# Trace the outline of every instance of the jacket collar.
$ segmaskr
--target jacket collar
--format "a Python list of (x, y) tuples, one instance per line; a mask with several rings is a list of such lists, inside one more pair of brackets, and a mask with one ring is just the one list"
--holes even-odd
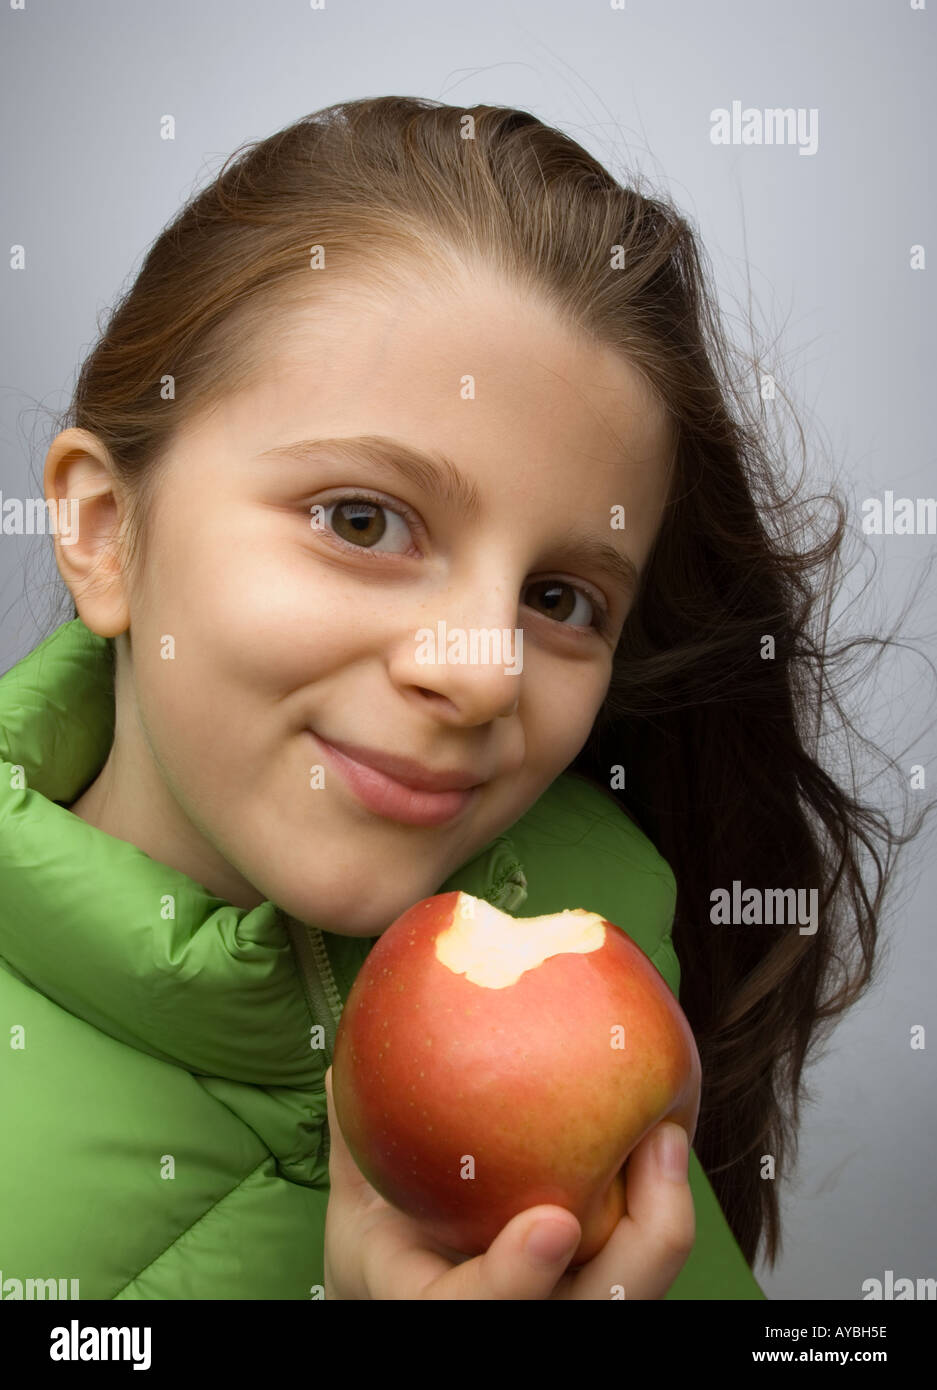
[[(23, 979), (64, 1008), (126, 1044), (202, 1075), (268, 1086), (307, 1086), (321, 1080), (322, 1062), (309, 1049), (309, 1012), (283, 912), (270, 900), (248, 911), (224, 902), (191, 878), (82, 820), (67, 809), (101, 770), (114, 736), (114, 698), (109, 643), (76, 619), (63, 623), (0, 679), (0, 954)], [(483, 897), (506, 910), (516, 910), (526, 899), (526, 881), (512, 840), (501, 834), (445, 883)], [(324, 934), (342, 999), (374, 940)], [(246, 1031), (245, 1016), (257, 1022)]]

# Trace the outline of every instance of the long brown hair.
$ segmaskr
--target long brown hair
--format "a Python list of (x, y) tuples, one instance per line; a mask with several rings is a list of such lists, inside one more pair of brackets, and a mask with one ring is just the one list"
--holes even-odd
[[(481, 105), (464, 110), (432, 101), (391, 96), (330, 106), (232, 154), (211, 183), (162, 231), (83, 366), (61, 426), (89, 429), (106, 445), (134, 508), (124, 537), (129, 561), (141, 554), (149, 496), (158, 482), (160, 455), (191, 414), (231, 393), (264, 364), (259, 347), (276, 331), (279, 309), (316, 290), (311, 248), (324, 246), (330, 275), (379, 287), (385, 268), (423, 258), (439, 268), (482, 262), (551, 303), (562, 320), (620, 351), (646, 377), (667, 411), (676, 439), (673, 487), (665, 517), (617, 650), (609, 693), (587, 743), (571, 766), (626, 806), (672, 866), (678, 889), (673, 941), (682, 967), (681, 999), (702, 1054), (704, 1088), (695, 1148), (746, 1258), (753, 1263), (763, 1237), (772, 1266), (781, 1247), (776, 1182), (764, 1179), (763, 1156), (774, 1156), (776, 1177), (791, 1177), (807, 1056), (871, 981), (880, 913), (896, 847), (913, 837), (896, 833), (884, 813), (862, 803), (819, 762), (829, 712), (852, 734), (832, 677), (851, 647), (890, 639), (854, 639), (831, 653), (827, 640), (847, 511), (831, 492), (835, 522), (812, 546), (806, 541), (816, 510), (787, 486), (785, 450), (773, 436), (760, 374), (745, 382), (720, 319), (704, 253), (688, 223), (667, 199), (622, 185), (574, 141), (524, 111)], [(739, 881), (743, 886), (818, 889), (821, 914), (815, 936), (788, 926), (727, 927), (710, 921), (711, 893)], [(613, 785), (614, 768), (625, 769), (625, 790)]]

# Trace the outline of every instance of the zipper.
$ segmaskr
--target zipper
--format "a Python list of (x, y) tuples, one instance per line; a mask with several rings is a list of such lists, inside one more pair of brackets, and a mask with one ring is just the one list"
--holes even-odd
[[(336, 1033), (343, 1009), (342, 999), (336, 984), (321, 929), (301, 922), (284, 913), (286, 924), (300, 970), (300, 974), (313, 1024), (323, 1026), (326, 1043), (326, 1068), (332, 1063)], [(330, 1134), (327, 1122), (324, 1128), (324, 1162), (328, 1162), (330, 1151)]]

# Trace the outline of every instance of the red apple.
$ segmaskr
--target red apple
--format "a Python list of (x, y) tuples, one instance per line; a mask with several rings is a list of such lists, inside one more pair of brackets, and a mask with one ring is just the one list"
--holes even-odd
[(625, 1211), (624, 1162), (649, 1130), (667, 1117), (683, 1125), (692, 1143), (698, 1117), (701, 1073), (696, 1041), (674, 994), (647, 957), (619, 927), (582, 908), (539, 917), (515, 918), (468, 894), (453, 891), (423, 899), (401, 915), (376, 942), (353, 984), (339, 1024), (333, 1058), (333, 1096), (340, 1129), (361, 1172), (384, 1199), (416, 1220), (436, 1243), (465, 1256), (483, 1253), (511, 1218), (536, 1204), (556, 1204), (574, 1212), (583, 1234), (570, 1266), (585, 1264), (605, 1243)]

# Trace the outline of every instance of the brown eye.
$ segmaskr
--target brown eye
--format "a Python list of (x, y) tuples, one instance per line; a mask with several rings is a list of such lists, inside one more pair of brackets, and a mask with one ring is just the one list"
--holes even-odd
[[(407, 554), (407, 536), (423, 534), (419, 520), (409, 511), (398, 511), (376, 497), (354, 494), (323, 505), (324, 523), (316, 529), (328, 530), (337, 546), (364, 554)], [(612, 628), (611, 616), (599, 601), (584, 589), (564, 579), (535, 580), (523, 588), (522, 598), (533, 593), (533, 601), (525, 605), (537, 609), (538, 603), (543, 605), (542, 615), (569, 629), (578, 637), (588, 637), (589, 633), (607, 636)], [(390, 530), (392, 539), (395, 525), (401, 529), (402, 550), (377, 548)], [(567, 621), (575, 613), (580, 621)]]
[(356, 542), (360, 539), (365, 545), (371, 545), (380, 540), (386, 529), (381, 513), (382, 509), (373, 504), (358, 502), (345, 502), (335, 505), (330, 523), (337, 534), (344, 539)]
[[(587, 627), (595, 623), (598, 607), (586, 593), (563, 581), (556, 580), (534, 581), (524, 589), (524, 595), (535, 594), (535, 599), (527, 605), (535, 608), (538, 603), (542, 603), (546, 611), (546, 615), (563, 625)], [(580, 610), (579, 622), (567, 623), (566, 621), (576, 610), (577, 602), (584, 602), (588, 610), (584, 616)]]
[[(395, 522), (402, 531), (401, 539), (405, 540), (408, 528), (402, 516), (380, 502), (362, 498), (347, 498), (325, 506), (326, 524), (343, 543), (353, 548), (365, 551), (374, 549), (390, 529), (392, 540)], [(392, 524), (388, 526), (386, 519), (392, 518)]]

